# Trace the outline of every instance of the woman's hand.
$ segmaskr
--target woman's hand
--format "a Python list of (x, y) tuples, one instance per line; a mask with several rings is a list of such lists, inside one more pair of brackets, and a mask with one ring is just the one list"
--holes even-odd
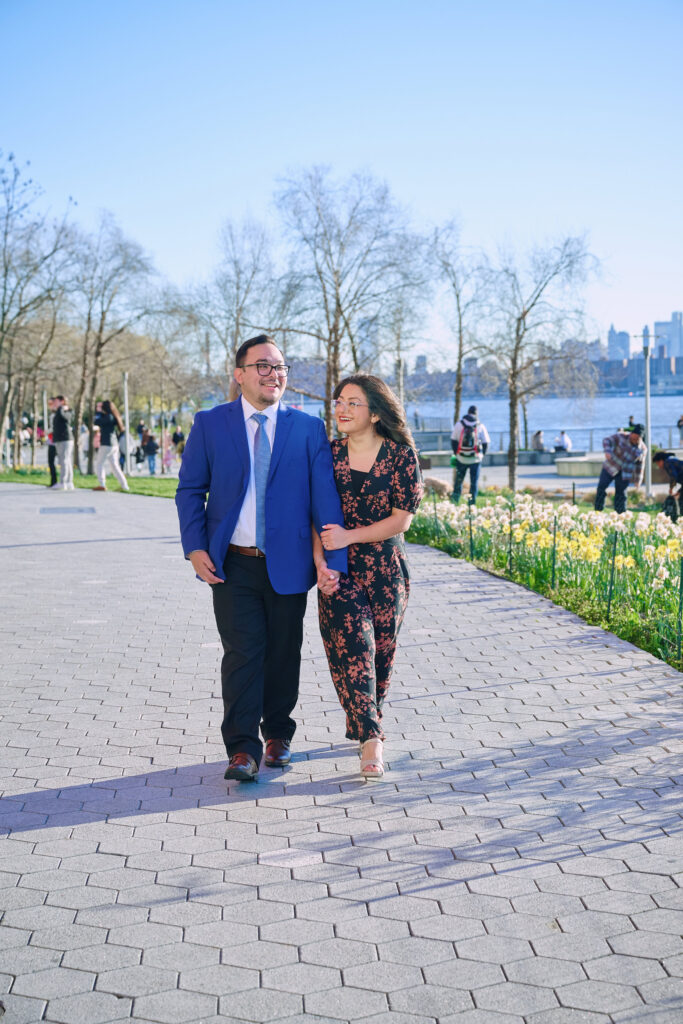
[(338, 550), (347, 547), (351, 542), (351, 537), (352, 531), (347, 530), (337, 524), (325, 524), (320, 535), (324, 550)]

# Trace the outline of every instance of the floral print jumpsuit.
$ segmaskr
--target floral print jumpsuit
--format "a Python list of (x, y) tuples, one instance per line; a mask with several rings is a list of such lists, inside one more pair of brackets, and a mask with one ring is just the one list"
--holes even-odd
[[(409, 597), (409, 576), (402, 535), (381, 542), (355, 544), (348, 546), (348, 574), (341, 576), (339, 589), (329, 597), (318, 592), (320, 628), (335, 689), (346, 716), (346, 737), (362, 742), (371, 738), (385, 738), (381, 727), (382, 707), (388, 689), (395, 656), (397, 639)], [(345, 527), (349, 529), (371, 525), (390, 516), (393, 508), (413, 513), (417, 510), (424, 492), (416, 452), (410, 447), (385, 438), (372, 468), (368, 474), (352, 473), (349, 464), (346, 437), (332, 442), (335, 477), (342, 504)], [(362, 485), (353, 482), (363, 479)]]

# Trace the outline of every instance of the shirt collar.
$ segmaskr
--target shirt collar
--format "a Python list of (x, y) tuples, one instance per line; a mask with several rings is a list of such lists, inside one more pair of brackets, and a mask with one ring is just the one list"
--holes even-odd
[(254, 413), (263, 413), (275, 425), (277, 416), (280, 404), (279, 400), (275, 405), (269, 406), (262, 410), (257, 409), (251, 405), (242, 394), (240, 397), (245, 421), (249, 420)]

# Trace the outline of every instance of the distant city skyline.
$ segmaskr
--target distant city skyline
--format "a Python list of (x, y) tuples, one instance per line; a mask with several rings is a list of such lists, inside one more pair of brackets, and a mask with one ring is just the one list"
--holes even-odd
[[(387, 181), (396, 199), (411, 211), (416, 228), (426, 230), (455, 216), (462, 222), (463, 243), (493, 252), (500, 245), (521, 251), (564, 235), (588, 233), (591, 250), (602, 260), (602, 277), (586, 289), (587, 335), (607, 343), (610, 325), (634, 336), (683, 306), (681, 183), (683, 80), (679, 70), (683, 5), (677, 0), (576, 2), (427, 0), (418, 6), (408, 0), (350, 0), (341, 8), (306, 0), (262, 0), (253, 6), (236, 0), (121, 0), (114, 6), (82, 0), (5, 0), (0, 7), (4, 78), (13, 90), (1, 117), (0, 146), (30, 166), (55, 213), (73, 196), (79, 222), (91, 229), (101, 209), (110, 209), (126, 233), (151, 253), (160, 271), (179, 287), (206, 277), (216, 263), (220, 224), (247, 216), (273, 223), (272, 195), (280, 177), (298, 168), (327, 163), (341, 177), (362, 168)], [(656, 74), (646, 61), (657, 53)]]

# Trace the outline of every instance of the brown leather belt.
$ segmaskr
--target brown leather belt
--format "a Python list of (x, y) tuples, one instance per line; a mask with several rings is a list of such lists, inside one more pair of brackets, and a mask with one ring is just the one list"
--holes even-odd
[(256, 547), (245, 547), (232, 544), (229, 544), (229, 551), (238, 553), (243, 555), (260, 558), (265, 558), (265, 553)]

